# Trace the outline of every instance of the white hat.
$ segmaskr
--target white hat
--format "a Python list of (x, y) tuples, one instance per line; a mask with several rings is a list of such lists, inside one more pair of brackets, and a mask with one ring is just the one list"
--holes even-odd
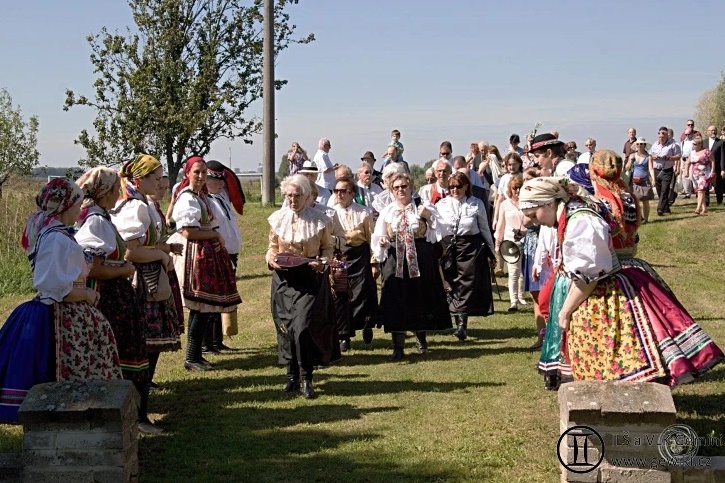
[(636, 145), (640, 144), (644, 144), (645, 146), (645, 150), (648, 151), (650, 150), (651, 146), (651, 144), (646, 142), (645, 138), (643, 137), (638, 137), (634, 143), (632, 143), (632, 146), (635, 146), (635, 150), (636, 149)]
[(319, 170), (314, 162), (309, 160), (305, 160), (303, 164), (301, 169), (297, 172), (304, 174), (308, 173), (313, 174), (318, 174)]

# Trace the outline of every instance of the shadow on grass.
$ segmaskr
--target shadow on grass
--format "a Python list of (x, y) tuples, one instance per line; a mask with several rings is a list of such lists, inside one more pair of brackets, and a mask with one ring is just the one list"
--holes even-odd
[(274, 376), (255, 376), (235, 378), (183, 380), (166, 384), (167, 391), (154, 397), (153, 411), (166, 414), (158, 423), (168, 431), (165, 435), (142, 439), (140, 443), (140, 464), (144, 481), (225, 481), (283, 482), (394, 481), (399, 482), (448, 481), (456, 472), (455, 468), (428, 467), (409, 465), (397, 458), (393, 448), (387, 454), (384, 447), (372, 443), (374, 450), (364, 449), (361, 454), (349, 450), (364, 441), (367, 449), (372, 441), (382, 439), (381, 435), (364, 431), (358, 422), (350, 432), (324, 430), (325, 424), (360, 421), (373, 414), (400, 411), (400, 407), (388, 405), (362, 409), (350, 404), (334, 404), (325, 401), (325, 394), (348, 396), (413, 392), (451, 392), (476, 387), (482, 384), (358, 380), (369, 375), (355, 374), (344, 377), (316, 373), (315, 381), (319, 399), (307, 402), (298, 394), (286, 394), (281, 391), (285, 376), (281, 373)]

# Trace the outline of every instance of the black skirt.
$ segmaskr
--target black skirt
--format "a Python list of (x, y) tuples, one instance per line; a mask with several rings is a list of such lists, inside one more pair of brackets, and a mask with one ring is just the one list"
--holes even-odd
[(463, 313), (473, 316), (488, 316), (494, 312), (490, 270), (488, 266), (483, 236), (480, 234), (457, 236), (455, 248), (455, 266), (444, 275), (447, 282), (451, 288), (448, 307), (451, 313)]
[[(348, 315), (350, 319), (348, 332), (352, 335), (358, 330), (375, 327), (380, 320), (377, 291), (377, 286), (372, 274), (370, 245), (366, 242), (359, 246), (346, 248), (344, 252), (345, 260), (348, 266), (349, 294), (338, 298), (336, 306), (341, 299), (348, 299), (347, 304), (343, 301), (341, 305), (348, 305)], [(338, 317), (338, 328), (340, 323)]]
[(302, 366), (324, 365), (340, 358), (340, 354), (334, 309), (329, 281), (329, 268), (322, 273), (318, 273), (308, 265), (286, 270), (277, 270), (273, 272), (271, 291), (271, 309), (277, 334), (279, 364), (285, 365), (295, 360)]
[(452, 327), (443, 282), (437, 260), (434, 256), (433, 245), (421, 237), (415, 241), (420, 277), (409, 278), (407, 263), (404, 259), (403, 278), (396, 277), (396, 252), (395, 245), (391, 243), (386, 260), (382, 267), (382, 284), (380, 304), (385, 332), (444, 330)]

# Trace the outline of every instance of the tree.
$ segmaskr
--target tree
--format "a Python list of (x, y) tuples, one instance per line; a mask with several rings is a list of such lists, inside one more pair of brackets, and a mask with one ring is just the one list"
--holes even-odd
[[(94, 100), (67, 90), (64, 111), (76, 105), (92, 107), (98, 112), (93, 124), (95, 135), (83, 129), (75, 142), (86, 149), (86, 158), (79, 161), (80, 165), (117, 164), (139, 152), (147, 152), (166, 162), (171, 180), (175, 179), (186, 157), (192, 154), (206, 156), (215, 140), (240, 138), (246, 143), (251, 143), (251, 135), (260, 132), (261, 124), (257, 117), (245, 118), (247, 107), (262, 96), (262, 1), (256, 0), (246, 7), (241, 0), (128, 0), (138, 32), (126, 35), (110, 34), (104, 27), (98, 35), (87, 37), (92, 49), (91, 62), (99, 76), (94, 84)], [(313, 33), (303, 38), (293, 38), (296, 26), (290, 23), (286, 8), (300, 0), (275, 0), (275, 57), (292, 43), (308, 43), (314, 40)], [(275, 86), (279, 90), (287, 81), (276, 79)]]
[(722, 73), (722, 77), (718, 85), (705, 91), (700, 97), (695, 107), (695, 117), (696, 125), (702, 128), (711, 125), (721, 126), (725, 125), (725, 73)]
[(23, 119), (20, 107), (14, 108), (11, 95), (3, 88), (0, 92), (0, 197), (2, 197), (2, 187), (11, 174), (29, 175), (34, 167), (39, 164), (39, 153), (37, 149), (37, 137), (39, 122), (37, 116), (31, 116), (27, 122)]

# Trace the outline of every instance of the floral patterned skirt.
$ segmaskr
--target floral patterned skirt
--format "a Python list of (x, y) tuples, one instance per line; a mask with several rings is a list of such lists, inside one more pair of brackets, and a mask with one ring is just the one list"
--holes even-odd
[(590, 296), (574, 311), (569, 331), (562, 345), (562, 351), (568, 356), (574, 380), (614, 380), (663, 382), (673, 387), (679, 384), (691, 381), (694, 377), (705, 372), (723, 359), (723, 353), (691, 317), (671, 293), (659, 285), (653, 277), (640, 268), (624, 268), (619, 272), (599, 282)]
[(56, 336), (56, 377), (58, 381), (78, 379), (121, 379), (122, 375), (115, 336), (109, 322), (97, 308), (84, 302), (56, 303), (54, 313)]

